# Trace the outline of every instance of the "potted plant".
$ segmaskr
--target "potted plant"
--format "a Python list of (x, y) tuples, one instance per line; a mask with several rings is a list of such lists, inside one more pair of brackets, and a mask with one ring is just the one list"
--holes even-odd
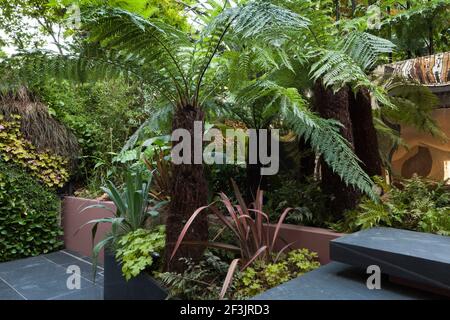
[[(112, 227), (110, 233), (93, 247), (94, 271), (96, 268), (98, 255), (101, 249), (105, 247), (104, 274), (104, 300), (153, 300), (164, 299), (167, 295), (166, 290), (150, 275), (161, 266), (160, 256), (164, 247), (165, 227), (155, 223), (159, 209), (167, 203), (166, 201), (157, 201), (149, 197), (153, 173), (141, 168), (135, 168), (128, 171), (124, 186), (120, 189), (108, 180), (107, 187), (101, 188), (114, 203), (117, 209), (112, 217), (93, 220), (85, 224), (92, 224), (92, 239), (95, 239), (98, 223), (110, 223)], [(87, 207), (83, 211), (92, 208), (102, 208), (106, 210), (110, 209), (101, 204)]]

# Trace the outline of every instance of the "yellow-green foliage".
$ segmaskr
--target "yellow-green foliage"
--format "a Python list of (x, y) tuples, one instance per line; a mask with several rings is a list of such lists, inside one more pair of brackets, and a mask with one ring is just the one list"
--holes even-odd
[(67, 160), (59, 156), (50, 154), (49, 152), (40, 152), (33, 146), (31, 142), (26, 139), (20, 130), (20, 116), (16, 115), (10, 120), (6, 120), (3, 115), (0, 115), (0, 156), (5, 162), (9, 162), (22, 167), (32, 176), (36, 178), (50, 188), (61, 187), (69, 180), (69, 173), (67, 167)]
[(116, 259), (122, 263), (122, 272), (126, 279), (128, 280), (139, 275), (144, 270), (152, 266), (153, 264), (153, 259), (152, 254), (161, 252), (165, 245), (165, 226), (162, 225), (153, 230), (140, 229), (128, 233), (121, 237), (118, 243), (118, 248), (116, 252)]
[(257, 261), (252, 266), (245, 269), (237, 278), (236, 285), (235, 298), (245, 298), (254, 296), (274, 287), (297, 277), (305, 273), (317, 268), (321, 265), (317, 260), (318, 256), (317, 253), (304, 249), (297, 249), (299, 250), (294, 250), (281, 257), (276, 263), (267, 263), (263, 261)]

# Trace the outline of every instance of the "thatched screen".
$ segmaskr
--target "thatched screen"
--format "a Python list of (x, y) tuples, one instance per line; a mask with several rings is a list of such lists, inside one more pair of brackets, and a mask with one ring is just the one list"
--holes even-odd
[(71, 167), (74, 167), (78, 156), (79, 146), (76, 138), (72, 132), (56, 120), (50, 115), (46, 106), (26, 88), (22, 88), (0, 96), (0, 114), (3, 114), (7, 120), (14, 114), (21, 116), (21, 130), (29, 141), (39, 150), (44, 151), (48, 151), (66, 158), (70, 160)]

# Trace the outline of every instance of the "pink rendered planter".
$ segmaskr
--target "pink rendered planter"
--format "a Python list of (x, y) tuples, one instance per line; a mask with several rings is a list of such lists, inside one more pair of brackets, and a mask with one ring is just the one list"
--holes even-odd
[[(64, 231), (64, 240), (65, 248), (86, 256), (92, 256), (92, 242), (91, 225), (87, 225), (80, 229), (80, 227), (89, 221), (96, 219), (108, 217), (112, 217), (114, 215), (108, 210), (97, 208), (89, 209), (81, 213), (79, 212), (90, 205), (102, 204), (115, 211), (115, 205), (109, 201), (100, 201), (74, 197), (65, 197), (63, 201), (62, 210), (62, 223)], [(110, 224), (99, 224), (95, 240), (95, 244), (104, 238), (105, 235), (111, 228)], [(102, 250), (99, 256), (99, 262), (103, 262), (104, 257), (103, 250)]]
[[(63, 203), (62, 218), (62, 222), (64, 230), (64, 241), (66, 249), (74, 251), (86, 256), (92, 256), (92, 245), (91, 226), (88, 225), (80, 229), (80, 227), (89, 221), (95, 219), (113, 216), (111, 212), (107, 210), (98, 208), (89, 209), (80, 214), (81, 210), (88, 206), (96, 204), (102, 204), (115, 211), (115, 205), (109, 201), (100, 201), (74, 197), (65, 197)], [(329, 245), (330, 241), (344, 235), (327, 229), (287, 224), (283, 224), (280, 230), (279, 239), (276, 245), (276, 249), (282, 249), (287, 243), (296, 242), (291, 246), (295, 248), (305, 248), (318, 253), (321, 264), (326, 264), (330, 262), (329, 253)], [(99, 224), (95, 240), (95, 244), (99, 242), (110, 229), (110, 224)], [(272, 224), (268, 226), (270, 234), (274, 233), (275, 225)], [(103, 263), (103, 249), (99, 257), (99, 261)]]
[[(276, 244), (275, 248), (279, 250), (289, 243), (296, 241), (292, 246), (295, 249), (306, 248), (312, 251), (317, 252), (319, 256), (319, 260), (321, 264), (326, 264), (330, 262), (329, 251), (329, 245), (330, 241), (344, 235), (344, 234), (335, 232), (331, 230), (327, 229), (295, 225), (287, 224), (282, 224), (279, 234), (279, 239)], [(271, 235), (274, 232), (276, 225), (270, 224), (269, 228)]]
[[(291, 247), (295, 249), (300, 249), (305, 248), (315, 252), (318, 254), (320, 263), (323, 265), (327, 264), (331, 261), (329, 251), (330, 241), (345, 235), (345, 234), (332, 231), (333, 230), (322, 228), (288, 224), (282, 224), (279, 232), (278, 239), (275, 245), (275, 250), (280, 250), (288, 244), (293, 243)], [(270, 237), (273, 233), (276, 227), (276, 224), (266, 225), (269, 230)], [(215, 216), (211, 216), (212, 221), (219, 222)]]

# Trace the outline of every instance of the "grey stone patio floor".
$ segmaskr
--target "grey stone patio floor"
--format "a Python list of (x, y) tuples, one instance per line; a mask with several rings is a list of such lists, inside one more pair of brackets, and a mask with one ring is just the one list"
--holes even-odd
[[(67, 250), (63, 250), (57, 252), (23, 259), (0, 263), (0, 300), (103, 300), (103, 269), (99, 266), (95, 284), (93, 280), (93, 269), (90, 257), (84, 257)], [(67, 273), (67, 268), (74, 265), (79, 266), (81, 273), (80, 289), (68, 289), (67, 282), (72, 273)]]

